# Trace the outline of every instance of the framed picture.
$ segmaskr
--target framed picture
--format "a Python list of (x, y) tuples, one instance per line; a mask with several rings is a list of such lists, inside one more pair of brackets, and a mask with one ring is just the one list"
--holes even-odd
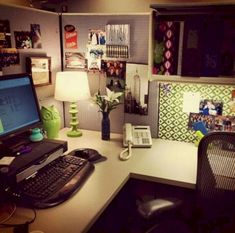
[(51, 84), (51, 57), (27, 57), (26, 60), (26, 72), (32, 75), (32, 78), (35, 86), (40, 86), (47, 85)]

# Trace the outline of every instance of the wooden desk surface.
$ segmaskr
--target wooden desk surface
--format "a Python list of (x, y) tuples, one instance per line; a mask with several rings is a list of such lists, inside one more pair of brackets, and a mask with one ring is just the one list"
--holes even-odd
[(122, 135), (118, 134), (111, 134), (111, 141), (105, 141), (101, 140), (101, 132), (82, 130), (84, 136), (77, 138), (67, 138), (66, 133), (67, 129), (62, 129), (58, 139), (68, 140), (68, 152), (77, 148), (91, 148), (95, 149), (108, 158), (106, 161), (95, 164), (95, 170), (80, 190), (75, 195), (65, 202), (58, 206), (49, 209), (37, 210), (37, 217), (34, 223), (30, 225), (30, 231), (36, 230), (40, 230), (46, 233), (76, 233), (88, 231), (91, 226), (98, 218), (102, 212), (108, 205), (130, 177), (133, 177), (147, 180), (156, 181), (169, 184), (173, 184), (184, 187), (195, 188), (196, 178), (197, 156), (197, 147), (193, 144), (181, 142), (161, 140), (162, 139), (153, 139), (153, 144), (152, 148), (133, 148), (132, 157), (127, 161), (119, 161), (119, 154), (122, 149)]

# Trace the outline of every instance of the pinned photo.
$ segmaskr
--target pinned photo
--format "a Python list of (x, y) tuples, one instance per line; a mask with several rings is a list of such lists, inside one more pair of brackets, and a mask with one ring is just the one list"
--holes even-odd
[(42, 48), (41, 33), (40, 29), (40, 25), (38, 24), (31, 24), (31, 31), (32, 47), (35, 48)]
[(85, 57), (85, 53), (81, 53), (77, 52), (78, 53), (72, 52), (66, 52), (65, 55), (65, 66), (66, 68), (70, 68), (85, 69), (87, 68), (87, 59)]
[(200, 101), (199, 112), (200, 113), (204, 115), (212, 115), (216, 116), (218, 115), (222, 115), (223, 109), (223, 102), (214, 100), (205, 99)]
[(89, 29), (88, 36), (88, 44), (95, 45), (105, 45), (106, 43), (106, 36), (105, 31), (101, 30), (93, 29)]
[(203, 122), (205, 127), (208, 131), (212, 131), (214, 130), (215, 122), (215, 116), (211, 115), (205, 115), (198, 113), (190, 113), (189, 118), (188, 126), (190, 129), (194, 129), (194, 124), (198, 122)]
[(28, 49), (32, 48), (31, 32), (27, 31), (16, 31), (14, 32), (15, 38), (15, 42), (17, 50), (18, 49)]
[(217, 131), (230, 131), (228, 132), (233, 131), (234, 133), (235, 129), (235, 116), (216, 116), (215, 119), (215, 126), (214, 130)]
[(124, 91), (125, 87), (126, 75), (126, 62), (120, 61), (111, 61), (113, 60), (106, 61), (102, 60), (101, 64), (101, 68), (105, 73), (107, 78), (106, 81), (107, 86), (110, 90), (115, 91)]
[(9, 48), (13, 47), (11, 45), (11, 38), (10, 25), (9, 20), (0, 20), (0, 48)]

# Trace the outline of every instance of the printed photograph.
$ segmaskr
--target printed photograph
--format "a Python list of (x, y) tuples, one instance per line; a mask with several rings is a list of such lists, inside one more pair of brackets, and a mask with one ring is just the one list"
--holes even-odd
[(220, 101), (206, 99), (200, 101), (199, 112), (200, 113), (204, 115), (212, 115), (216, 116), (218, 115), (222, 115), (223, 111), (223, 103), (224, 102)]
[(233, 131), (234, 133), (235, 129), (235, 116), (216, 116), (215, 119), (215, 126), (214, 130), (217, 131), (230, 131), (228, 132)]
[(31, 24), (31, 31), (32, 47), (35, 48), (42, 48), (41, 35), (40, 25), (38, 24)]
[(0, 48), (9, 48), (13, 47), (11, 45), (11, 39), (10, 24), (9, 20), (0, 20)]
[(34, 85), (37, 86), (47, 85), (51, 84), (51, 57), (26, 57), (26, 71), (31, 74), (32, 74), (32, 77)]
[(114, 61), (110, 60), (106, 61), (102, 60), (101, 63), (101, 69), (106, 75), (106, 85), (110, 90), (120, 92), (120, 91), (124, 91), (125, 87), (126, 71), (126, 62), (122, 61)]
[(32, 44), (31, 33), (30, 31), (16, 31), (14, 32), (15, 38), (15, 42), (17, 50), (18, 49), (28, 49), (32, 48)]
[(218, 116), (210, 115), (204, 115), (196, 113), (190, 113), (188, 125), (190, 129), (193, 129), (193, 124), (197, 122), (203, 122), (205, 126), (208, 131), (222, 131), (235, 132), (235, 116), (226, 116), (216, 115)]
[(143, 64), (127, 63), (126, 66), (126, 80), (125, 97), (125, 101), (124, 108), (126, 113), (134, 114), (147, 115), (148, 113), (148, 74), (147, 76), (148, 70), (148, 65)]
[(90, 57), (88, 57), (87, 62), (88, 70), (93, 71), (100, 71), (101, 69), (101, 59), (94, 58)]
[(190, 113), (189, 118), (189, 120), (188, 125), (189, 129), (193, 129), (193, 127), (194, 123), (199, 122), (203, 122), (205, 126), (208, 131), (213, 131), (215, 126), (215, 116), (211, 115), (205, 115), (198, 113)]
[(0, 48), (0, 67), (7, 67), (7, 66), (19, 64), (20, 62), (19, 51), (18, 53), (17, 49), (13, 48)]
[(88, 44), (95, 45), (105, 45), (106, 43), (106, 37), (105, 32), (104, 30), (96, 29), (89, 29), (88, 36)]
[(77, 69), (86, 69), (87, 67), (87, 59), (85, 57), (85, 53), (73, 52), (65, 52), (65, 66), (66, 68)]
[(105, 52), (105, 50), (106, 46), (102, 45), (87, 45), (87, 58), (100, 59), (104, 56)]
[(106, 32), (106, 44), (111, 45), (125, 45), (129, 46), (130, 42), (130, 25), (128, 24), (107, 24), (105, 28)]

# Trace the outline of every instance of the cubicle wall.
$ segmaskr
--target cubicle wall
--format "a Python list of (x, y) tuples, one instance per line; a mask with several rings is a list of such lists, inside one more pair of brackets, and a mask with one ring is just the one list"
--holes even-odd
[[(137, 63), (148, 64), (149, 50), (150, 21), (151, 17), (150, 13), (138, 14), (92, 14), (63, 14), (61, 17), (62, 43), (60, 44), (60, 34), (59, 15), (55, 13), (37, 10), (29, 8), (3, 5), (0, 5), (0, 20), (9, 20), (10, 24), (12, 47), (15, 47), (14, 31), (30, 31), (30, 24), (39, 24), (41, 32), (42, 48), (38, 49), (18, 49), (21, 64), (3, 68), (3, 74), (21, 73), (26, 71), (25, 57), (34, 56), (47, 56), (51, 57), (52, 84), (40, 87), (36, 87), (37, 94), (41, 105), (48, 106), (54, 104), (59, 110), (63, 117), (63, 112), (62, 103), (54, 100), (54, 85), (56, 72), (62, 70), (69, 70), (65, 66), (65, 52), (87, 52), (87, 39), (89, 29), (105, 29), (105, 24), (130, 24), (130, 57), (126, 61), (130, 63)], [(124, 122), (129, 122), (133, 124), (148, 124), (151, 128), (152, 136), (166, 139), (192, 142), (195, 137), (194, 132), (188, 128), (189, 115), (183, 111), (183, 97), (185, 92), (190, 92), (200, 93), (201, 99), (213, 99), (223, 102), (223, 115), (229, 115), (229, 103), (231, 99), (231, 91), (235, 89), (235, 86), (202, 84), (191, 84), (171, 82), (165, 83), (154, 81), (149, 82), (148, 115), (128, 114), (124, 112), (123, 104), (115, 110), (111, 112), (111, 131), (121, 133)], [(80, 128), (100, 131), (101, 119), (101, 115), (97, 107), (89, 101), (78, 101)], [(65, 25), (73, 25), (77, 31), (78, 47), (75, 49), (66, 49), (64, 46), (64, 33), (63, 29)], [(102, 73), (93, 72), (89, 72), (89, 81), (91, 89), (91, 94), (105, 87), (105, 78)], [(66, 114), (65, 125), (69, 126), (68, 104), (65, 104), (65, 111)], [(61, 45), (62, 45), (63, 56), (61, 59)], [(61, 61), (63, 61), (63, 67), (61, 67)]]
[[(69, 52), (76, 53), (87, 53), (88, 37), (89, 31), (90, 29), (97, 30), (105, 30), (105, 26), (108, 24), (130, 24), (130, 57), (127, 59), (121, 59), (122, 61), (126, 61), (127, 63), (148, 64), (150, 18), (151, 14), (147, 13), (121, 14), (73, 14), (65, 13), (61, 15), (62, 21), (62, 38), (64, 70), (76, 70), (76, 68), (71, 69), (66, 66), (65, 59), (65, 53)], [(135, 124), (147, 124), (156, 129), (157, 110), (156, 106), (153, 113), (150, 106), (152, 102), (150, 97), (150, 102), (148, 115), (129, 114), (125, 113), (123, 105), (118, 106), (118, 108), (111, 112), (110, 116), (111, 118), (111, 131), (121, 133), (124, 122), (129, 122)], [(79, 101), (78, 105), (79, 109), (79, 114), (80, 127), (87, 129), (100, 130), (101, 124), (101, 115), (96, 106), (92, 105), (89, 101)], [(92, 95), (99, 90), (104, 90), (106, 83), (106, 78), (103, 72), (92, 71), (88, 71), (88, 75), (91, 92)], [(72, 25), (76, 31), (77, 41), (75, 48), (66, 48), (65, 35), (64, 27), (67, 25)], [(69, 116), (68, 111), (69, 107), (66, 103), (66, 125), (69, 125)], [(156, 88), (153, 92), (149, 93), (152, 97), (153, 95), (156, 101)], [(148, 89), (152, 91), (152, 87), (156, 85), (153, 83)], [(153, 135), (156, 135), (156, 131), (153, 130)], [(146, 72), (146, 77), (149, 75)], [(106, 60), (110, 60), (107, 57)]]
[[(18, 49), (19, 56), (20, 60), (19, 64), (9, 66), (3, 68), (3, 75), (11, 74), (22, 73), (26, 72), (26, 57), (44, 57), (46, 56), (51, 57), (51, 74), (52, 84), (39, 87), (36, 87), (36, 90), (40, 105), (48, 106), (53, 104), (57, 107), (63, 118), (63, 108), (62, 103), (57, 101), (53, 99), (54, 93), (54, 88), (55, 78), (56, 72), (61, 70), (60, 40), (59, 25), (59, 17), (57, 13), (50, 12), (38, 10), (32, 8), (10, 5), (0, 4), (0, 20), (8, 20), (10, 25), (11, 39), (11, 45), (14, 49), (16, 46), (14, 34), (15, 31), (22, 32), (29, 32), (31, 24), (36, 24), (40, 25), (42, 48)], [(62, 123), (61, 127), (63, 127), (63, 119)]]
[(90, 29), (97, 30), (101, 30), (105, 31), (105, 26), (108, 24), (130, 24), (130, 57), (125, 61), (132, 63), (140, 63), (147, 64), (148, 62), (149, 29), (149, 25), (150, 15), (149, 13), (123, 14), (72, 14), (66, 13), (62, 15), (62, 31), (66, 25), (73, 25), (77, 34), (77, 48), (68, 49), (64, 47), (65, 39), (63, 35), (63, 41), (64, 53), (69, 51), (74, 52), (87, 52), (88, 34)]
[[(42, 48), (38, 49), (18, 49), (20, 60), (20, 64), (3, 68), (3, 74), (10, 74), (26, 72), (26, 67), (25, 58), (34, 56), (51, 57), (51, 62), (52, 84), (40, 87), (36, 87), (36, 91), (41, 105), (48, 106), (54, 104), (59, 110), (63, 117), (63, 112), (62, 103), (54, 100), (54, 88), (56, 72), (62, 70), (69, 70), (61, 66), (61, 61), (64, 61), (65, 52), (86, 52), (87, 38), (89, 29), (104, 29), (106, 24), (130, 24), (130, 57), (126, 62), (148, 64), (149, 39), (150, 13), (118, 14), (64, 14), (61, 16), (62, 44), (60, 34), (60, 16), (56, 13), (43, 11), (25, 7), (21, 7), (10, 5), (0, 4), (0, 20), (9, 20), (10, 24), (11, 38), (12, 47), (15, 47), (14, 31), (30, 31), (30, 24), (39, 24), (41, 33)], [(117, 109), (111, 112), (111, 131), (121, 133), (122, 129), (123, 123), (128, 121), (135, 124), (149, 124), (152, 128), (156, 128), (157, 107), (154, 107), (154, 114), (149, 104), (149, 114), (146, 116), (141, 116), (137, 114), (124, 114), (124, 109), (122, 104)], [(101, 116), (97, 108), (89, 101), (78, 101), (80, 128), (85, 129), (100, 130), (101, 120)], [(63, 56), (61, 59), (61, 45), (64, 45), (64, 34), (63, 27), (66, 25), (74, 25), (78, 33), (78, 45), (77, 49), (67, 49), (63, 47)], [(105, 79), (101, 73), (89, 72), (89, 81), (92, 95), (100, 88), (105, 88)], [(156, 93), (153, 89), (154, 83), (148, 89), (152, 89), (149, 100), (151, 104), (156, 105)], [(65, 104), (65, 126), (69, 126), (68, 104)], [(153, 136), (157, 132), (153, 129)], [(152, 101), (151, 96), (154, 96), (154, 101)]]
[(14, 49), (16, 47), (14, 33), (15, 31), (22, 32), (30, 32), (30, 24), (39, 24), (41, 33), (42, 48), (18, 49), (19, 54), (20, 58), (20, 65), (13, 65), (9, 67), (3, 68), (3, 74), (9, 74), (26, 72), (26, 66), (25, 57), (40, 56), (44, 57), (47, 56), (51, 57), (52, 84), (47, 86), (37, 87), (36, 89), (39, 99), (44, 99), (50, 96), (54, 96), (54, 87), (55, 75), (61, 68), (60, 44), (59, 25), (59, 19), (58, 14), (50, 12), (42, 11), (31, 8), (15, 6), (11, 5), (0, 5), (0, 20), (9, 20), (10, 25), (11, 37), (11, 44)]
[[(207, 99), (222, 108), (222, 116), (231, 116), (233, 124), (235, 128), (235, 120), (234, 113), (230, 112), (229, 104), (232, 99), (232, 90), (235, 90), (235, 86), (231, 85), (199, 84), (175, 83), (159, 82), (159, 113), (158, 128), (159, 126), (158, 136), (159, 138), (189, 142), (193, 142), (195, 139), (195, 131), (191, 128), (190, 123), (190, 114), (187, 110), (193, 109), (193, 105), (198, 103), (197, 98), (202, 102)], [(214, 124), (215, 121), (214, 116), (209, 116), (209, 120)], [(212, 129), (216, 130), (216, 126), (212, 125)], [(223, 119), (222, 121), (218, 124), (222, 124)], [(198, 111), (200, 105), (198, 104)], [(195, 106), (194, 110), (197, 108)]]

